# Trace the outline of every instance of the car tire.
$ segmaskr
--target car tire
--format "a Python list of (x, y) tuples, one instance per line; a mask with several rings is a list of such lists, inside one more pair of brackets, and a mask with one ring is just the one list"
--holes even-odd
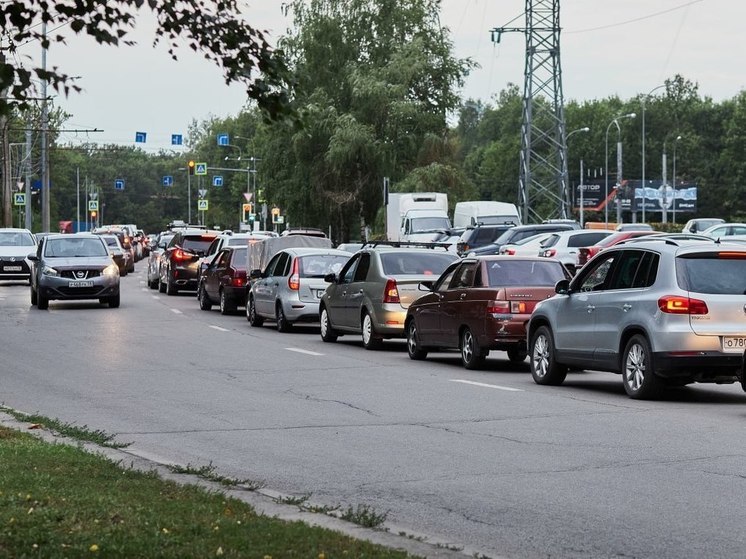
[(540, 385), (560, 385), (565, 380), (567, 373), (567, 366), (557, 363), (555, 355), (555, 349), (553, 336), (548, 326), (540, 326), (532, 335), (529, 347), (530, 363), (530, 367), (533, 380)]
[(250, 297), (247, 306), (247, 319), (252, 327), (260, 327), (263, 325), (264, 319), (257, 314), (256, 309), (255, 303), (253, 297)]
[(368, 311), (365, 311), (361, 321), (361, 328), (363, 345), (366, 350), (377, 350), (381, 348), (382, 344), (382, 338), (376, 334), (372, 317)]
[(276, 304), (275, 314), (277, 331), (282, 332), (289, 332), (292, 328), (292, 324), (288, 321), (283, 309), (282, 304), (279, 300)]
[(411, 319), (407, 325), (406, 329), (407, 335), (407, 349), (410, 359), (415, 360), (424, 360), (427, 356), (427, 350), (424, 350), (420, 345), (418, 337), (418, 331), (415, 320)]
[(320, 332), (322, 340), (329, 343), (336, 342), (338, 337), (336, 331), (332, 328), (327, 309), (323, 305), (320, 312)]
[(514, 363), (523, 363), (528, 355), (527, 349), (523, 347), (515, 347), (507, 349), (507, 354), (510, 361)]
[(622, 357), (622, 373), (624, 389), (631, 399), (650, 399), (659, 396), (664, 386), (663, 380), (655, 374), (653, 357), (649, 342), (644, 336), (637, 334), (632, 336), (626, 345)]
[(31, 305), (33, 306), (37, 305), (37, 291), (32, 287), (30, 288), (31, 298)]
[(487, 355), (480, 347), (475, 337), (469, 328), (465, 328), (462, 332), (461, 337), (460, 350), (462, 363), (465, 368), (472, 370), (481, 368), (483, 365)]
[(107, 301), (109, 308), (119, 308), (120, 306), (120, 294), (118, 293), (119, 294), (109, 297)]
[(178, 288), (173, 284), (170, 273), (166, 273), (166, 280), (165, 293), (170, 296), (178, 294)]
[(166, 293), (166, 285), (159, 277), (158, 284), (158, 289), (159, 293)]
[(201, 285), (198, 294), (199, 308), (204, 311), (210, 311), (212, 307), (212, 304), (209, 298), (203, 285)]
[(38, 292), (37, 297), (37, 308), (40, 310), (44, 310), (48, 309), (49, 303), (49, 299), (45, 296)]
[(236, 311), (236, 307), (228, 298), (226, 294), (224, 289), (220, 289), (220, 311), (222, 315), (227, 315), (232, 314)]

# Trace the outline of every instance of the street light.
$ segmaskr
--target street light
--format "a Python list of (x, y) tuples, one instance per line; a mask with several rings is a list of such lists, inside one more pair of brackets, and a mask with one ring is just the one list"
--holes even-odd
[(674, 141), (673, 154), (673, 171), (672, 175), (673, 193), (673, 203), (672, 201), (673, 215), (672, 217), (674, 225), (676, 222), (676, 149), (678, 141), (682, 139), (682, 135), (678, 135)]
[[(580, 181), (579, 185), (580, 193), (580, 223), (581, 229), (583, 226), (584, 215), (583, 212), (583, 202), (584, 198), (583, 185), (583, 161), (581, 158), (580, 163)], [(577, 133), (583, 132), (587, 132), (591, 129), (588, 126), (571, 131), (565, 138), (565, 146), (567, 146), (567, 142), (571, 136)]]
[[(608, 199), (609, 195), (608, 188), (608, 138), (609, 130), (612, 124), (616, 126), (618, 138), (617, 139), (617, 168), (618, 186), (621, 187), (621, 180), (622, 176), (621, 171), (621, 131), (618, 120), (624, 118), (635, 118), (637, 113), (628, 113), (614, 118), (607, 127), (606, 132), (605, 155), (605, 202), (604, 206), (605, 214), (605, 225), (608, 230)], [(617, 194), (617, 201), (618, 199), (618, 192)]]
[(646, 224), (646, 187), (645, 160), (645, 144), (646, 140), (645, 123), (645, 105), (647, 100), (653, 92), (666, 86), (666, 84), (662, 84), (655, 87), (648, 92), (641, 100), (642, 116), (642, 136), (641, 140), (642, 150), (642, 185), (643, 189), (642, 191), (643, 195), (642, 200), (642, 222)]

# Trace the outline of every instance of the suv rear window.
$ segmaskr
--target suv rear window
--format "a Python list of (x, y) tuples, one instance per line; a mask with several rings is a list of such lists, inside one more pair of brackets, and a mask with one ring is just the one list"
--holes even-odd
[(182, 248), (189, 251), (199, 254), (204, 254), (210, 246), (210, 245), (215, 238), (214, 236), (190, 236), (182, 238)]
[(439, 276), (455, 258), (454, 254), (437, 253), (409, 252), (404, 251), (400, 252), (387, 252), (381, 254), (381, 261), (384, 273), (388, 275), (434, 275)]
[(727, 253), (705, 253), (680, 256), (676, 260), (677, 277), (680, 288), (697, 293), (740, 295), (746, 294), (746, 253)]

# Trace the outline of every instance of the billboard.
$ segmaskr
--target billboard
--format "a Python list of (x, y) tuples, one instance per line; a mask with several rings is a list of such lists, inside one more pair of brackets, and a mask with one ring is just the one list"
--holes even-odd
[[(694, 213), (697, 208), (697, 184), (681, 183), (674, 186), (666, 183), (665, 189), (661, 180), (647, 180), (644, 189), (641, 180), (624, 180), (620, 192), (621, 211), (642, 211), (644, 203), (645, 212), (662, 212), (664, 206), (668, 212)], [(617, 192), (616, 185), (609, 184), (607, 197), (605, 181), (588, 181), (584, 184), (576, 186), (575, 193), (574, 208), (579, 210), (581, 206), (581, 188), (582, 190), (582, 206), (585, 211), (602, 211), (608, 205), (609, 209), (616, 209), (615, 197)]]

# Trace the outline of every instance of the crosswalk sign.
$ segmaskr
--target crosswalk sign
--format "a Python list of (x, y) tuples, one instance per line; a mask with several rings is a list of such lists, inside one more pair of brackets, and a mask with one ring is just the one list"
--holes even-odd
[(201, 211), (207, 211), (209, 206), (208, 205), (208, 200), (204, 199), (200, 199), (199, 201), (198, 199), (198, 210)]
[(21, 206), (25, 205), (25, 201), (26, 197), (25, 193), (14, 193), (14, 205), (17, 206)]
[(195, 166), (195, 170), (194, 174), (197, 175), (207, 175), (207, 166), (206, 162), (197, 162)]
[(98, 200), (89, 200), (88, 205), (88, 210), (91, 211), (98, 211)]

